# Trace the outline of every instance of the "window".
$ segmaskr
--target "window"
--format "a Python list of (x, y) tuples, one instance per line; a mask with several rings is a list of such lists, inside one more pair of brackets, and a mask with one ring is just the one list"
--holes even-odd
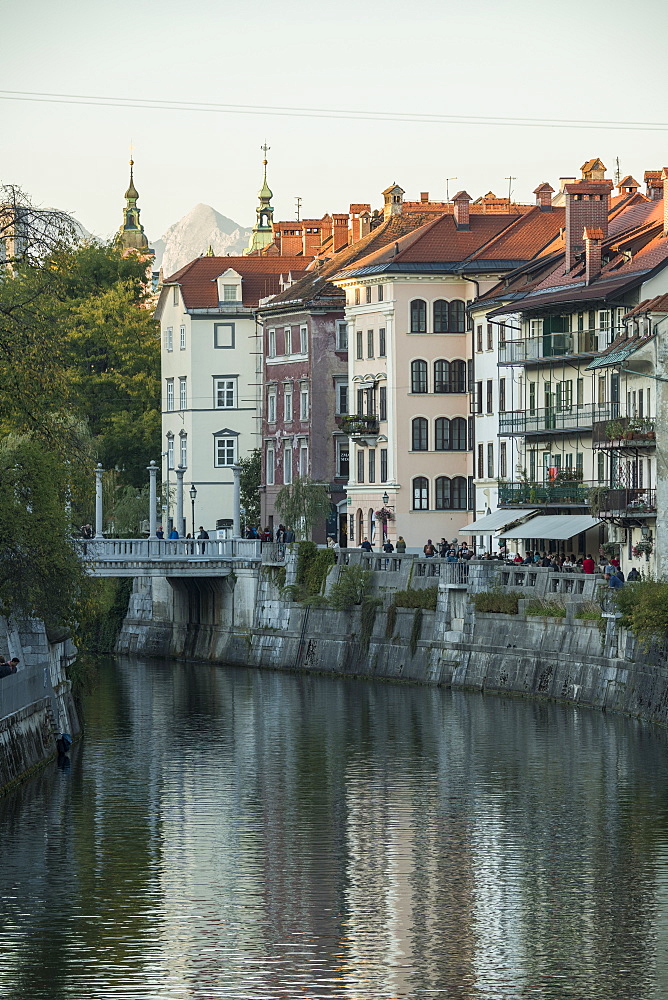
[(367, 330), (367, 358), (374, 358), (374, 330)]
[(412, 451), (424, 451), (428, 450), (428, 422), (426, 418), (420, 417), (412, 419)]
[(293, 417), (293, 397), (292, 384), (284, 386), (284, 404), (283, 408), (284, 412), (284, 422), (288, 423), (292, 421)]
[(180, 350), (186, 350), (186, 329), (185, 325), (180, 325)]
[(284, 354), (288, 356), (292, 355), (292, 328), (287, 326), (284, 330)]
[(410, 304), (410, 332), (415, 333), (425, 333), (427, 328), (426, 319), (426, 302), (421, 299), (415, 299)]
[(459, 360), (451, 362), (450, 375), (450, 392), (463, 393), (467, 391), (466, 385), (467, 381), (467, 371), (466, 362)]
[(276, 391), (270, 391), (267, 396), (267, 419), (269, 423), (276, 423)]
[(234, 465), (236, 457), (236, 437), (214, 437), (215, 449), (215, 453), (214, 461), (215, 467), (225, 467)]
[(363, 484), (365, 480), (365, 476), (364, 453), (363, 449), (359, 448), (357, 450), (357, 484)]
[(302, 386), (300, 392), (300, 420), (308, 420), (309, 416), (309, 390), (307, 386)]
[(477, 450), (477, 479), (484, 479), (484, 450), (483, 445), (479, 443)]
[(344, 321), (337, 321), (336, 334), (336, 351), (347, 351), (348, 347), (348, 332), (347, 323)]
[(455, 451), (467, 451), (467, 428), (465, 418), (458, 417), (451, 420), (450, 431), (451, 449)]
[(179, 287), (175, 285), (173, 288), (173, 304), (178, 306), (179, 304)]
[(434, 363), (434, 393), (445, 393), (450, 392), (450, 363), (445, 360), (439, 360)]
[(237, 301), (238, 297), (237, 284), (223, 284), (223, 301)]
[(174, 411), (174, 378), (166, 379), (166, 407), (167, 411)]
[(288, 446), (284, 446), (283, 465), (283, 481), (285, 485), (289, 485), (293, 482), (292, 469), (292, 447)]
[(357, 407), (356, 411), (357, 415), (364, 415), (364, 409), (365, 391), (362, 389), (357, 389)]
[(475, 407), (475, 414), (482, 414), (483, 410), (483, 382), (480, 380), (476, 382)]
[(214, 408), (236, 408), (236, 378), (214, 378)]
[(378, 288), (377, 301), (380, 302), (384, 300), (384, 286), (382, 285), (378, 285)]
[(435, 486), (435, 505), (437, 510), (451, 509), (451, 482), (449, 477), (440, 476), (436, 479)]
[(599, 452), (597, 456), (597, 477), (599, 483), (605, 483), (605, 456), (603, 452)]
[(473, 372), (473, 363), (472, 359), (469, 359), (466, 364), (466, 392), (472, 393), (474, 389)]
[(499, 381), (499, 412), (505, 412), (506, 408), (506, 381), (505, 377), (501, 377)]
[(498, 324), (499, 326), (498, 335), (499, 345), (505, 345), (506, 341), (506, 324), (502, 322)]
[(416, 477), (412, 483), (412, 493), (413, 501), (412, 505), (414, 510), (427, 510), (429, 506), (428, 500), (429, 496), (428, 481), (425, 477)]
[(173, 328), (168, 326), (165, 330), (164, 341), (164, 346), (166, 351), (171, 352), (173, 351)]
[(181, 432), (180, 437), (180, 466), (183, 468), (187, 468), (187, 434)]
[(168, 437), (167, 454), (167, 466), (169, 470), (174, 469), (174, 440), (173, 436)]
[(453, 300), (449, 306), (449, 332), (456, 333), (464, 333), (466, 328), (466, 314), (464, 301), (460, 300)]
[(572, 409), (573, 397), (573, 384), (572, 380), (564, 380), (556, 384), (556, 405), (557, 411), (568, 410)]
[(500, 448), (499, 455), (499, 464), (500, 462), (499, 473), (501, 478), (507, 478), (507, 446), (505, 442), (501, 442), (499, 448)]
[(467, 485), (465, 477), (453, 477), (451, 489), (452, 509), (463, 510), (467, 509)]
[(423, 360), (416, 360), (411, 363), (411, 393), (427, 393), (427, 362)]
[(343, 440), (337, 440), (337, 475), (341, 478), (349, 479), (349, 445), (347, 441)]
[[(379, 328), (379, 357), (386, 357), (386, 333), (385, 328)], [(380, 285), (379, 289), (383, 287)]]
[(382, 448), (384, 449), (380, 449), (380, 481), (383, 483), (387, 481), (388, 477), (388, 452), (386, 448)]
[(433, 328), (435, 333), (444, 333), (449, 331), (449, 303), (444, 300), (435, 300), (433, 307)]
[(605, 376), (600, 376), (598, 379), (598, 383), (597, 398), (598, 404), (604, 404), (606, 401), (606, 380)]
[(529, 382), (529, 413), (534, 416), (536, 412), (536, 382)]
[(476, 352), (482, 352), (483, 348), (483, 328), (481, 324), (476, 325)]
[(376, 479), (376, 449), (369, 449), (368, 456), (368, 483), (375, 483)]
[(361, 360), (363, 357), (363, 335), (361, 330), (356, 331), (356, 359)]
[(372, 289), (370, 285), (368, 285), (365, 289), (365, 299), (366, 303), (371, 303), (371, 297)]
[(435, 450), (440, 451), (446, 451), (450, 450), (450, 419), (443, 417), (435, 419)]
[(542, 319), (531, 319), (529, 323), (529, 334), (530, 340), (541, 336), (542, 332), (542, 326), (543, 322)]
[(266, 462), (266, 485), (273, 485), (275, 482), (275, 450), (273, 444), (271, 445), (267, 445), (265, 458)]
[(299, 473), (300, 477), (306, 477), (308, 474), (308, 443), (303, 439), (300, 444), (299, 457)]
[(348, 413), (348, 385), (345, 383), (338, 383), (337, 388), (337, 413), (344, 415)]
[(274, 329), (270, 329), (268, 333), (268, 357), (273, 358), (276, 356), (276, 335)]
[(536, 478), (536, 452), (533, 448), (529, 453), (529, 477), (531, 482), (535, 482)]
[(308, 354), (308, 328), (306, 325), (302, 325), (299, 332), (300, 336), (300, 353), (304, 355)]
[(488, 443), (487, 448), (487, 478), (494, 478), (494, 447), (492, 443)]
[(438, 510), (450, 509), (463, 510), (467, 509), (468, 496), (467, 495), (467, 482), (465, 478), (460, 476), (451, 479), (442, 475), (435, 480), (435, 505)]
[(360, 289), (358, 286), (354, 291), (354, 304), (359, 306), (360, 302)]
[(387, 420), (387, 387), (383, 385), (379, 389), (379, 420)]
[(182, 376), (179, 380), (179, 409), (184, 411), (187, 407), (187, 378)]
[(235, 347), (235, 324), (231, 323), (216, 323), (214, 326), (214, 348), (219, 349), (230, 349)]
[(487, 380), (486, 393), (486, 410), (487, 414), (491, 414), (493, 411), (493, 380)]
[(493, 327), (492, 323), (486, 323), (487, 345), (487, 350), (493, 350)]

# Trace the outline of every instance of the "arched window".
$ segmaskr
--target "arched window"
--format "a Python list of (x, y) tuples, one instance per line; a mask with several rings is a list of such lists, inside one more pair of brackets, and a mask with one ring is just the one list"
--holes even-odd
[(413, 510), (426, 510), (429, 508), (428, 497), (428, 480), (424, 477), (417, 477), (412, 480)]
[(451, 449), (450, 428), (450, 419), (443, 417), (435, 420), (435, 450), (440, 451), (447, 451)]
[(461, 300), (455, 300), (449, 303), (449, 331), (455, 333), (461, 333), (465, 332), (466, 321), (465, 314), (465, 303)]
[(449, 331), (449, 303), (444, 300), (435, 300), (433, 307), (433, 329), (435, 333), (444, 333)]
[(411, 363), (411, 393), (427, 393), (427, 362), (423, 360), (416, 360)]
[(467, 426), (465, 418), (458, 417), (451, 420), (450, 431), (450, 444), (451, 450), (458, 451), (467, 451)]
[(452, 509), (463, 510), (467, 510), (467, 480), (463, 477), (459, 476), (454, 478), (451, 485), (451, 503)]
[(449, 387), (450, 379), (450, 363), (445, 360), (439, 360), (434, 363), (434, 393), (445, 393), (450, 391)]
[(451, 509), (451, 480), (447, 477), (441, 476), (436, 479), (435, 484), (435, 505), (437, 510)]
[(463, 393), (466, 392), (467, 384), (466, 386), (467, 378), (466, 363), (461, 360), (451, 362), (451, 392)]
[(427, 329), (427, 313), (426, 302), (421, 299), (417, 299), (410, 302), (410, 332), (415, 333), (425, 333)]
[(412, 450), (417, 451), (428, 451), (428, 422), (426, 418), (420, 417), (412, 419)]

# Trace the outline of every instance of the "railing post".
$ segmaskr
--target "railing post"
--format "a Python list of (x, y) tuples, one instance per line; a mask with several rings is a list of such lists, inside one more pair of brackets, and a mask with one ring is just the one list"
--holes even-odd
[(95, 470), (95, 538), (103, 538), (103, 503), (102, 482), (103, 468), (101, 463), (98, 463)]
[(186, 533), (185, 527), (184, 510), (184, 496), (183, 492), (184, 488), (184, 475), (187, 470), (180, 464), (176, 470), (177, 484), (176, 507), (176, 529), (180, 536), (184, 537)]
[(156, 538), (157, 522), (157, 514), (156, 510), (157, 500), (157, 491), (156, 484), (158, 468), (154, 460), (152, 460), (147, 468), (149, 472), (149, 488), (149, 539)]

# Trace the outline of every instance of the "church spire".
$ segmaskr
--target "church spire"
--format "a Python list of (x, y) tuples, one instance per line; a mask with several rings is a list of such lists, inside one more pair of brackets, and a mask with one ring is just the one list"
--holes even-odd
[(140, 211), (137, 205), (139, 195), (134, 183), (133, 171), (134, 161), (131, 157), (129, 162), (130, 168), (130, 182), (125, 194), (126, 205), (123, 211), (123, 222), (118, 232), (117, 239), (123, 249), (144, 251), (149, 249), (148, 240), (144, 233), (144, 229), (140, 222)]
[(258, 193), (259, 204), (256, 209), (257, 220), (253, 228), (245, 254), (263, 250), (273, 242), (273, 208), (271, 204), (273, 193), (267, 184), (267, 153), (270, 148), (265, 142), (261, 147), (264, 154), (263, 165), (264, 170), (263, 177), (263, 183)]

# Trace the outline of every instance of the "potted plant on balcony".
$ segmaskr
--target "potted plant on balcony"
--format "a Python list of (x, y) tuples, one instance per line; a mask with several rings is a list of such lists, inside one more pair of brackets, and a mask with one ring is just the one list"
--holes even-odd
[(623, 437), (625, 430), (623, 422), (619, 420), (614, 420), (606, 423), (605, 433), (608, 440), (618, 440)]
[(590, 509), (591, 515), (596, 518), (601, 511), (607, 509), (608, 494), (609, 492), (608, 487), (602, 486), (597, 486), (589, 489), (586, 496)]

